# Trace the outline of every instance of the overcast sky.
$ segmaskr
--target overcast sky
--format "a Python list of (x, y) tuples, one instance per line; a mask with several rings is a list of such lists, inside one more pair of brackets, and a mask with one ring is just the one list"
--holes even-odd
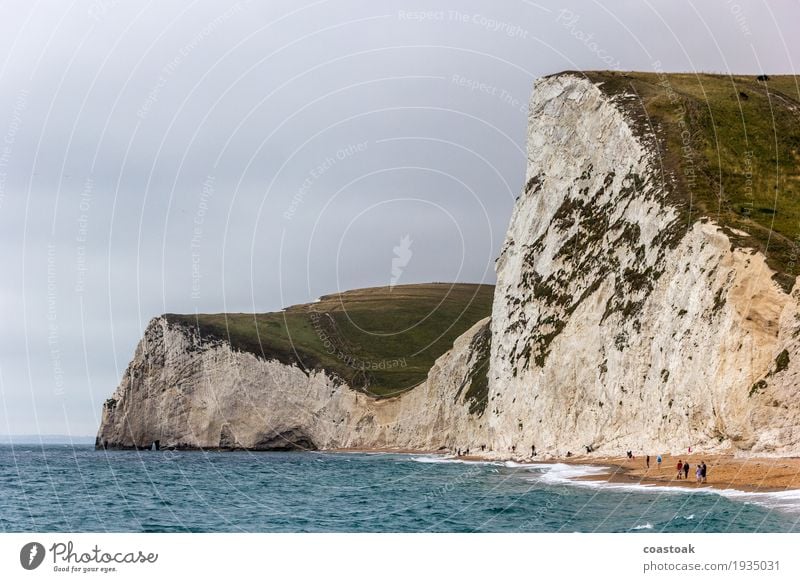
[[(270, 311), (339, 290), (378, 285), (434, 281), (494, 282), (493, 263), (523, 180), (526, 104), (534, 78), (566, 69), (653, 70), (657, 63), (667, 71), (796, 72), (800, 53), (798, 1), (645, 1), (542, 3), (522, 1), (359, 1), (169, 2), (4, 1), (0, 23), (0, 349), (0, 433), (95, 434), (103, 401), (113, 392), (149, 319), (164, 312)], [(402, 239), (408, 260), (399, 277), (392, 274), (392, 259)]]

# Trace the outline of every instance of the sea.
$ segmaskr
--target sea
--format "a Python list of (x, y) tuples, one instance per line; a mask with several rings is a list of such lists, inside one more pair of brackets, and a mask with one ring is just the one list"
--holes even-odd
[(600, 470), (596, 467), (558, 464), (499, 462), (471, 462), (435, 455), (304, 452), (290, 453), (250, 452), (96, 451), (91, 445), (0, 445), (0, 532), (586, 532), (800, 532), (800, 492), (746, 493), (733, 490), (692, 490), (574, 480)]

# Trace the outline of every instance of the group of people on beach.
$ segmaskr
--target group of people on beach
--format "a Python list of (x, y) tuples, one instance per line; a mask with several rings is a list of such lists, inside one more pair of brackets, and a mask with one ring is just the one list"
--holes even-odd
[[(676, 466), (677, 470), (676, 480), (687, 479), (690, 471), (690, 465), (688, 461), (684, 463), (680, 458)], [(707, 466), (704, 460), (701, 463), (697, 464), (695, 469), (696, 483), (707, 483)]]
[[(457, 457), (465, 456), (469, 456), (470, 449), (466, 448), (462, 450), (461, 448), (457, 448), (455, 452)], [(535, 444), (531, 444), (531, 457), (535, 457), (537, 454)], [(485, 444), (480, 445), (481, 452), (485, 452), (486, 448), (487, 448)], [(512, 452), (516, 452), (516, 445), (511, 445)], [(568, 451), (566, 456), (570, 457), (573, 455)]]
[[(690, 463), (679, 459), (676, 468), (677, 472), (676, 479), (681, 480), (687, 480), (690, 470)], [(703, 462), (697, 464), (695, 468), (696, 483), (707, 483), (707, 466), (704, 460)], [(658, 469), (660, 470), (663, 459), (660, 453), (656, 458)], [(650, 455), (646, 455), (645, 460), (645, 466), (649, 470), (651, 458)], [(632, 452), (628, 451), (626, 456), (630, 459), (634, 459)]]

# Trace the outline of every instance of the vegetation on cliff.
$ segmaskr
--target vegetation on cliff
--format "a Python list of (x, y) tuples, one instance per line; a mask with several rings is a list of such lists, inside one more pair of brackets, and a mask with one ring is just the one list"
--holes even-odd
[(306, 370), (324, 370), (357, 389), (376, 396), (392, 396), (422, 383), (436, 359), (452, 347), (453, 341), (479, 320), (490, 315), (494, 287), (489, 285), (435, 283), (354, 290), (322, 297), (318, 302), (293, 306), (278, 312), (257, 314), (235, 313), (188, 315), (169, 314), (165, 316), (170, 323), (184, 326), (197, 331), (201, 342), (228, 341), (235, 350), (245, 351), (266, 359), (275, 359), (288, 364), (296, 364)]
[(765, 254), (778, 282), (788, 291), (800, 271), (800, 98), (800, 84), (794, 76), (742, 76), (736, 75), (582, 72), (607, 94), (613, 96), (634, 122), (634, 127), (641, 136), (655, 136), (662, 178), (673, 203), (681, 210), (688, 226), (706, 216), (721, 225), (736, 245), (758, 249)]

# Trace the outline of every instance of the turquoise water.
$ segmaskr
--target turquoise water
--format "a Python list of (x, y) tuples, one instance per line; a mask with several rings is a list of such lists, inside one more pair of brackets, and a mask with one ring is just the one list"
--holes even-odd
[(794, 491), (776, 495), (661, 491), (570, 483), (567, 479), (582, 470), (562, 465), (519, 466), (512, 463), (474, 464), (416, 455), (306, 453), (105, 452), (86, 446), (0, 446), (0, 531), (265, 532), (622, 532), (800, 532), (800, 499)]

